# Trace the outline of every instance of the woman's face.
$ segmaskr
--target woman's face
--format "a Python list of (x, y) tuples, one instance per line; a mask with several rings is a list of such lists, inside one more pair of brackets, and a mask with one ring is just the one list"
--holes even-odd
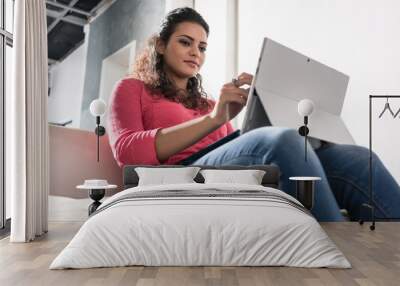
[(187, 79), (194, 76), (198, 73), (204, 62), (205, 58), (205, 53), (207, 45), (207, 33), (201, 25), (190, 22), (184, 22), (177, 25), (177, 26), (166, 45), (161, 40), (156, 48), (158, 52), (163, 55), (164, 65), (165, 71), (175, 79)]

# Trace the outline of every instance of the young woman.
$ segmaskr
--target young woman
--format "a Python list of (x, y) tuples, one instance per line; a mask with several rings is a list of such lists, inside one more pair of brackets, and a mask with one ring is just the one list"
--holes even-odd
[[(279, 166), (281, 173), (281, 189), (290, 194), (295, 195), (295, 184), (289, 181), (289, 176), (319, 176), (323, 180), (316, 182), (315, 206), (312, 211), (319, 221), (338, 221), (343, 220), (339, 207), (347, 210), (353, 220), (362, 217), (361, 204), (368, 201), (368, 149), (357, 146), (326, 143), (314, 150), (310, 150), (307, 163), (301, 155), (304, 151), (304, 140), (295, 129), (276, 127), (265, 127), (256, 129), (239, 136), (195, 160), (191, 160), (195, 154), (234, 131), (229, 121), (237, 115), (246, 104), (248, 93), (245, 87), (251, 84), (252, 75), (245, 73), (240, 74), (236, 80), (223, 85), (217, 101), (208, 98), (202, 87), (202, 81), (199, 72), (206, 58), (207, 42), (209, 27), (202, 17), (195, 10), (188, 8), (178, 8), (168, 14), (161, 25), (160, 32), (149, 40), (148, 46), (137, 59), (132, 77), (121, 80), (117, 85), (110, 99), (108, 121), (108, 129), (110, 142), (115, 158), (120, 166), (128, 164), (146, 164), (153, 165), (166, 164), (239, 165), (272, 164)], [(375, 179), (374, 183), (376, 211), (377, 217), (400, 217), (400, 187), (375, 154), (373, 158)]]

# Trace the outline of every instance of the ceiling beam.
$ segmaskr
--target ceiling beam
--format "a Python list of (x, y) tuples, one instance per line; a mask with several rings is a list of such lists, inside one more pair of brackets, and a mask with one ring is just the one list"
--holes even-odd
[(58, 63), (58, 61), (54, 59), (48, 58), (48, 64), (50, 65)]
[(88, 20), (89, 23), (93, 21), (104, 12), (113, 4), (118, 0), (102, 0), (90, 11), (91, 15)]
[[(81, 19), (81, 18), (70, 15), (69, 16), (65, 16), (61, 18), (61, 22), (62, 21), (74, 24), (79, 26), (83, 26), (87, 24), (87, 20)], [(46, 14), (50, 17), (55, 19), (59, 18), (60, 14), (60, 12), (56, 12), (51, 10), (47, 10)]]
[(66, 16), (66, 15), (70, 10), (79, 0), (72, 0), (67, 7), (67, 8), (64, 9), (64, 11), (60, 12), (58, 17), (48, 26), (47, 30), (48, 34), (53, 30), (56, 25), (60, 22), (62, 18)]
[(55, 1), (46, 0), (46, 4), (53, 5), (53, 6), (69, 10), (89, 17), (90, 15), (91, 17), (91, 13), (77, 8), (71, 7), (67, 5), (60, 3), (59, 3)]

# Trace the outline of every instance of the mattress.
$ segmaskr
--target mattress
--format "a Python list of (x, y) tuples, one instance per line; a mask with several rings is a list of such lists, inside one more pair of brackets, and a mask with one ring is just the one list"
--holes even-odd
[(327, 235), (311, 214), (297, 200), (281, 191), (273, 188), (255, 185), (233, 184), (209, 184), (189, 183), (185, 184), (142, 186), (127, 189), (105, 200), (95, 213), (85, 222), (71, 241), (52, 262), (49, 269), (113, 267), (137, 265), (152, 266), (277, 266), (351, 268), (350, 263)]

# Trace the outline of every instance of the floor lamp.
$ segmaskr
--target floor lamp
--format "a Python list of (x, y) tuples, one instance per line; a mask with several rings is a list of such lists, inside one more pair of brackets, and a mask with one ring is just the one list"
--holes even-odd
[[(360, 207), (365, 207), (371, 210), (371, 219), (372, 223), (370, 226), (370, 230), (375, 230), (375, 223), (377, 218), (375, 216), (375, 207), (373, 199), (373, 183), (372, 160), (372, 100), (375, 98), (400, 98), (400, 95), (369, 95), (369, 203), (365, 203)], [(361, 226), (364, 222), (362, 219), (359, 222)], [(396, 219), (400, 219), (400, 218), (382, 218), (385, 219)]]
[(100, 141), (99, 137), (105, 135), (106, 131), (104, 127), (100, 125), (100, 117), (105, 114), (106, 110), (106, 104), (103, 100), (99, 99), (96, 99), (91, 102), (90, 107), (90, 112), (95, 118), (96, 116), (96, 124), (95, 133), (97, 136), (97, 162), (99, 162), (99, 149)]

